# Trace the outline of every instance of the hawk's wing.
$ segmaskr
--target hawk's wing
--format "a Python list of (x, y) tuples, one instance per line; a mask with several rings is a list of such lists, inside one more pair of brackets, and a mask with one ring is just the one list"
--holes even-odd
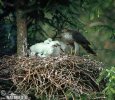
[(72, 36), (74, 40), (75, 41), (80, 44), (82, 44), (80, 45), (84, 44), (90, 45), (90, 42), (80, 33), (76, 31), (74, 31), (73, 33), (72, 31)]
[(96, 55), (96, 51), (95, 53), (92, 48), (88, 45), (86, 44), (82, 44), (81, 46), (89, 53)]

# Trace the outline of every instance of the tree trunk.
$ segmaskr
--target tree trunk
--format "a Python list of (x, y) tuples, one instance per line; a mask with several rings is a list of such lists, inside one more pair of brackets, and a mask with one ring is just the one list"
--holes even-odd
[(26, 56), (27, 54), (27, 30), (26, 19), (24, 15), (23, 16), (23, 11), (19, 9), (17, 9), (16, 11), (16, 15), (17, 29), (17, 55), (20, 56)]

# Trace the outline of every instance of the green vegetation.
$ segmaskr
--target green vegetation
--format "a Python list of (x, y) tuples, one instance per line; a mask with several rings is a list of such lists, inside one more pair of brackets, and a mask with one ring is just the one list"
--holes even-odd
[[(9, 48), (10, 49), (14, 49), (12, 50), (16, 51), (16, 47), (20, 48), (20, 46), (16, 46), (24, 43), (17, 42), (22, 38), (23, 41), (23, 37), (18, 38), (16, 43), (16, 28), (17, 24), (16, 21), (17, 17), (16, 16), (16, 12), (18, 8), (23, 11), (22, 16), (26, 16), (26, 23), (25, 28), (27, 25), (27, 29), (28, 47), (33, 44), (37, 42), (40, 42), (44, 40), (49, 37), (54, 38), (55, 38), (56, 35), (60, 33), (61, 29), (66, 28), (76, 29), (77, 30), (84, 34), (91, 43), (93, 48), (95, 49), (98, 54), (97, 59), (107, 64), (108, 65), (114, 65), (115, 63), (115, 59), (114, 61), (115, 55), (115, 27), (115, 23), (114, 25), (115, 20), (114, 9), (115, 5), (115, 1), (113, 0), (102, 0), (104, 1), (96, 0), (91, 1), (89, 0), (76, 0), (78, 1), (72, 0), (63, 0), (65, 1), (58, 0), (60, 1), (52, 0), (45, 0), (43, 3), (42, 0), (28, 0), (30, 1), (24, 0), (20, 1), (20, 0), (16, 1), (10, 0), (3, 1), (5, 0), (0, 0), (0, 14), (1, 32), (1, 36), (3, 40), (4, 37), (4, 44), (2, 40), (2, 42), (1, 47), (3, 48), (9, 49), (7, 48), (8, 46), (13, 44), (11, 44), (11, 39), (10, 41), (6, 43), (7, 40), (9, 36), (9, 34), (15, 38), (15, 46)], [(2, 28), (4, 24), (4, 26), (13, 25), (10, 29), (6, 28), (4, 32)], [(86, 54), (86, 52), (84, 52), (81, 48), (81, 55)], [(5, 51), (3, 49), (1, 52)], [(2, 35), (4, 33), (6, 35)], [(25, 45), (27, 45), (26, 42)], [(26, 28), (25, 31), (26, 33)], [(20, 36), (18, 33), (17, 34)], [(18, 53), (18, 49), (17, 50)]]
[[(100, 78), (97, 80), (102, 83), (102, 88), (101, 93), (95, 93), (90, 95), (88, 94), (84, 94), (80, 96), (76, 97), (81, 100), (86, 100), (86, 98), (93, 96), (101, 96), (104, 100), (106, 96), (108, 100), (114, 100), (115, 96), (115, 0), (0, 0), (0, 56), (16, 54), (16, 53), (21, 56), (26, 56), (27, 54), (27, 49), (32, 45), (38, 42), (41, 42), (50, 37), (51, 38), (56, 39), (56, 36), (60, 34), (63, 28), (67, 28), (74, 29), (84, 34), (86, 37), (91, 43), (92, 48), (97, 52), (97, 56), (95, 57), (91, 55), (91, 58), (95, 59), (105, 64), (105, 66), (113, 66), (111, 67), (105, 67), (100, 75)], [(66, 95), (71, 100), (71, 98), (76, 96), (74, 93), (69, 90)], [(87, 55), (87, 54), (80, 46), (80, 56)], [(100, 81), (104, 80), (104, 82)], [(43, 98), (45, 97), (44, 95)]]
[(99, 78), (98, 81), (99, 82), (103, 80), (107, 81), (106, 82), (106, 84), (104, 85), (106, 85), (103, 90), (102, 92), (107, 96), (107, 100), (109, 99), (110, 100), (114, 100), (115, 96), (115, 66), (110, 66), (112, 67), (108, 69), (104, 69), (101, 73)]

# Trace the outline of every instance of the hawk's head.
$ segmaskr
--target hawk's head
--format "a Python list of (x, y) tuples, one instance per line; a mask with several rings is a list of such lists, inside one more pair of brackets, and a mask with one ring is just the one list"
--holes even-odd
[(68, 29), (63, 29), (62, 31), (61, 38), (66, 42), (72, 44), (74, 43), (72, 32)]

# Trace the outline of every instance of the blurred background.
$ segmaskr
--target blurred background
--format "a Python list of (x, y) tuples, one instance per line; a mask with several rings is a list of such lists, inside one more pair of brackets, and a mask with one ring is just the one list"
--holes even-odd
[[(43, 0), (45, 1), (39, 0), (0, 0), (0, 56), (9, 55), (15, 54), (17, 50), (17, 35), (16, 14), (17, 4), (21, 5), (20, 8), (23, 12), (23, 15), (26, 16), (27, 32), (27, 38), (28, 48), (32, 45), (36, 43), (41, 42), (50, 37), (51, 38), (55, 39), (57, 35), (61, 33), (62, 28), (67, 28), (79, 31), (80, 32), (91, 42), (91, 46), (97, 53), (97, 57), (93, 57), (96, 59), (104, 63), (108, 66), (110, 66), (115, 65), (115, 0), (102, 0), (104, 1), (98, 0), (62, 0)], [(80, 48), (80, 55), (87, 55), (87, 54), (86, 50), (85, 52), (81, 46)]]

